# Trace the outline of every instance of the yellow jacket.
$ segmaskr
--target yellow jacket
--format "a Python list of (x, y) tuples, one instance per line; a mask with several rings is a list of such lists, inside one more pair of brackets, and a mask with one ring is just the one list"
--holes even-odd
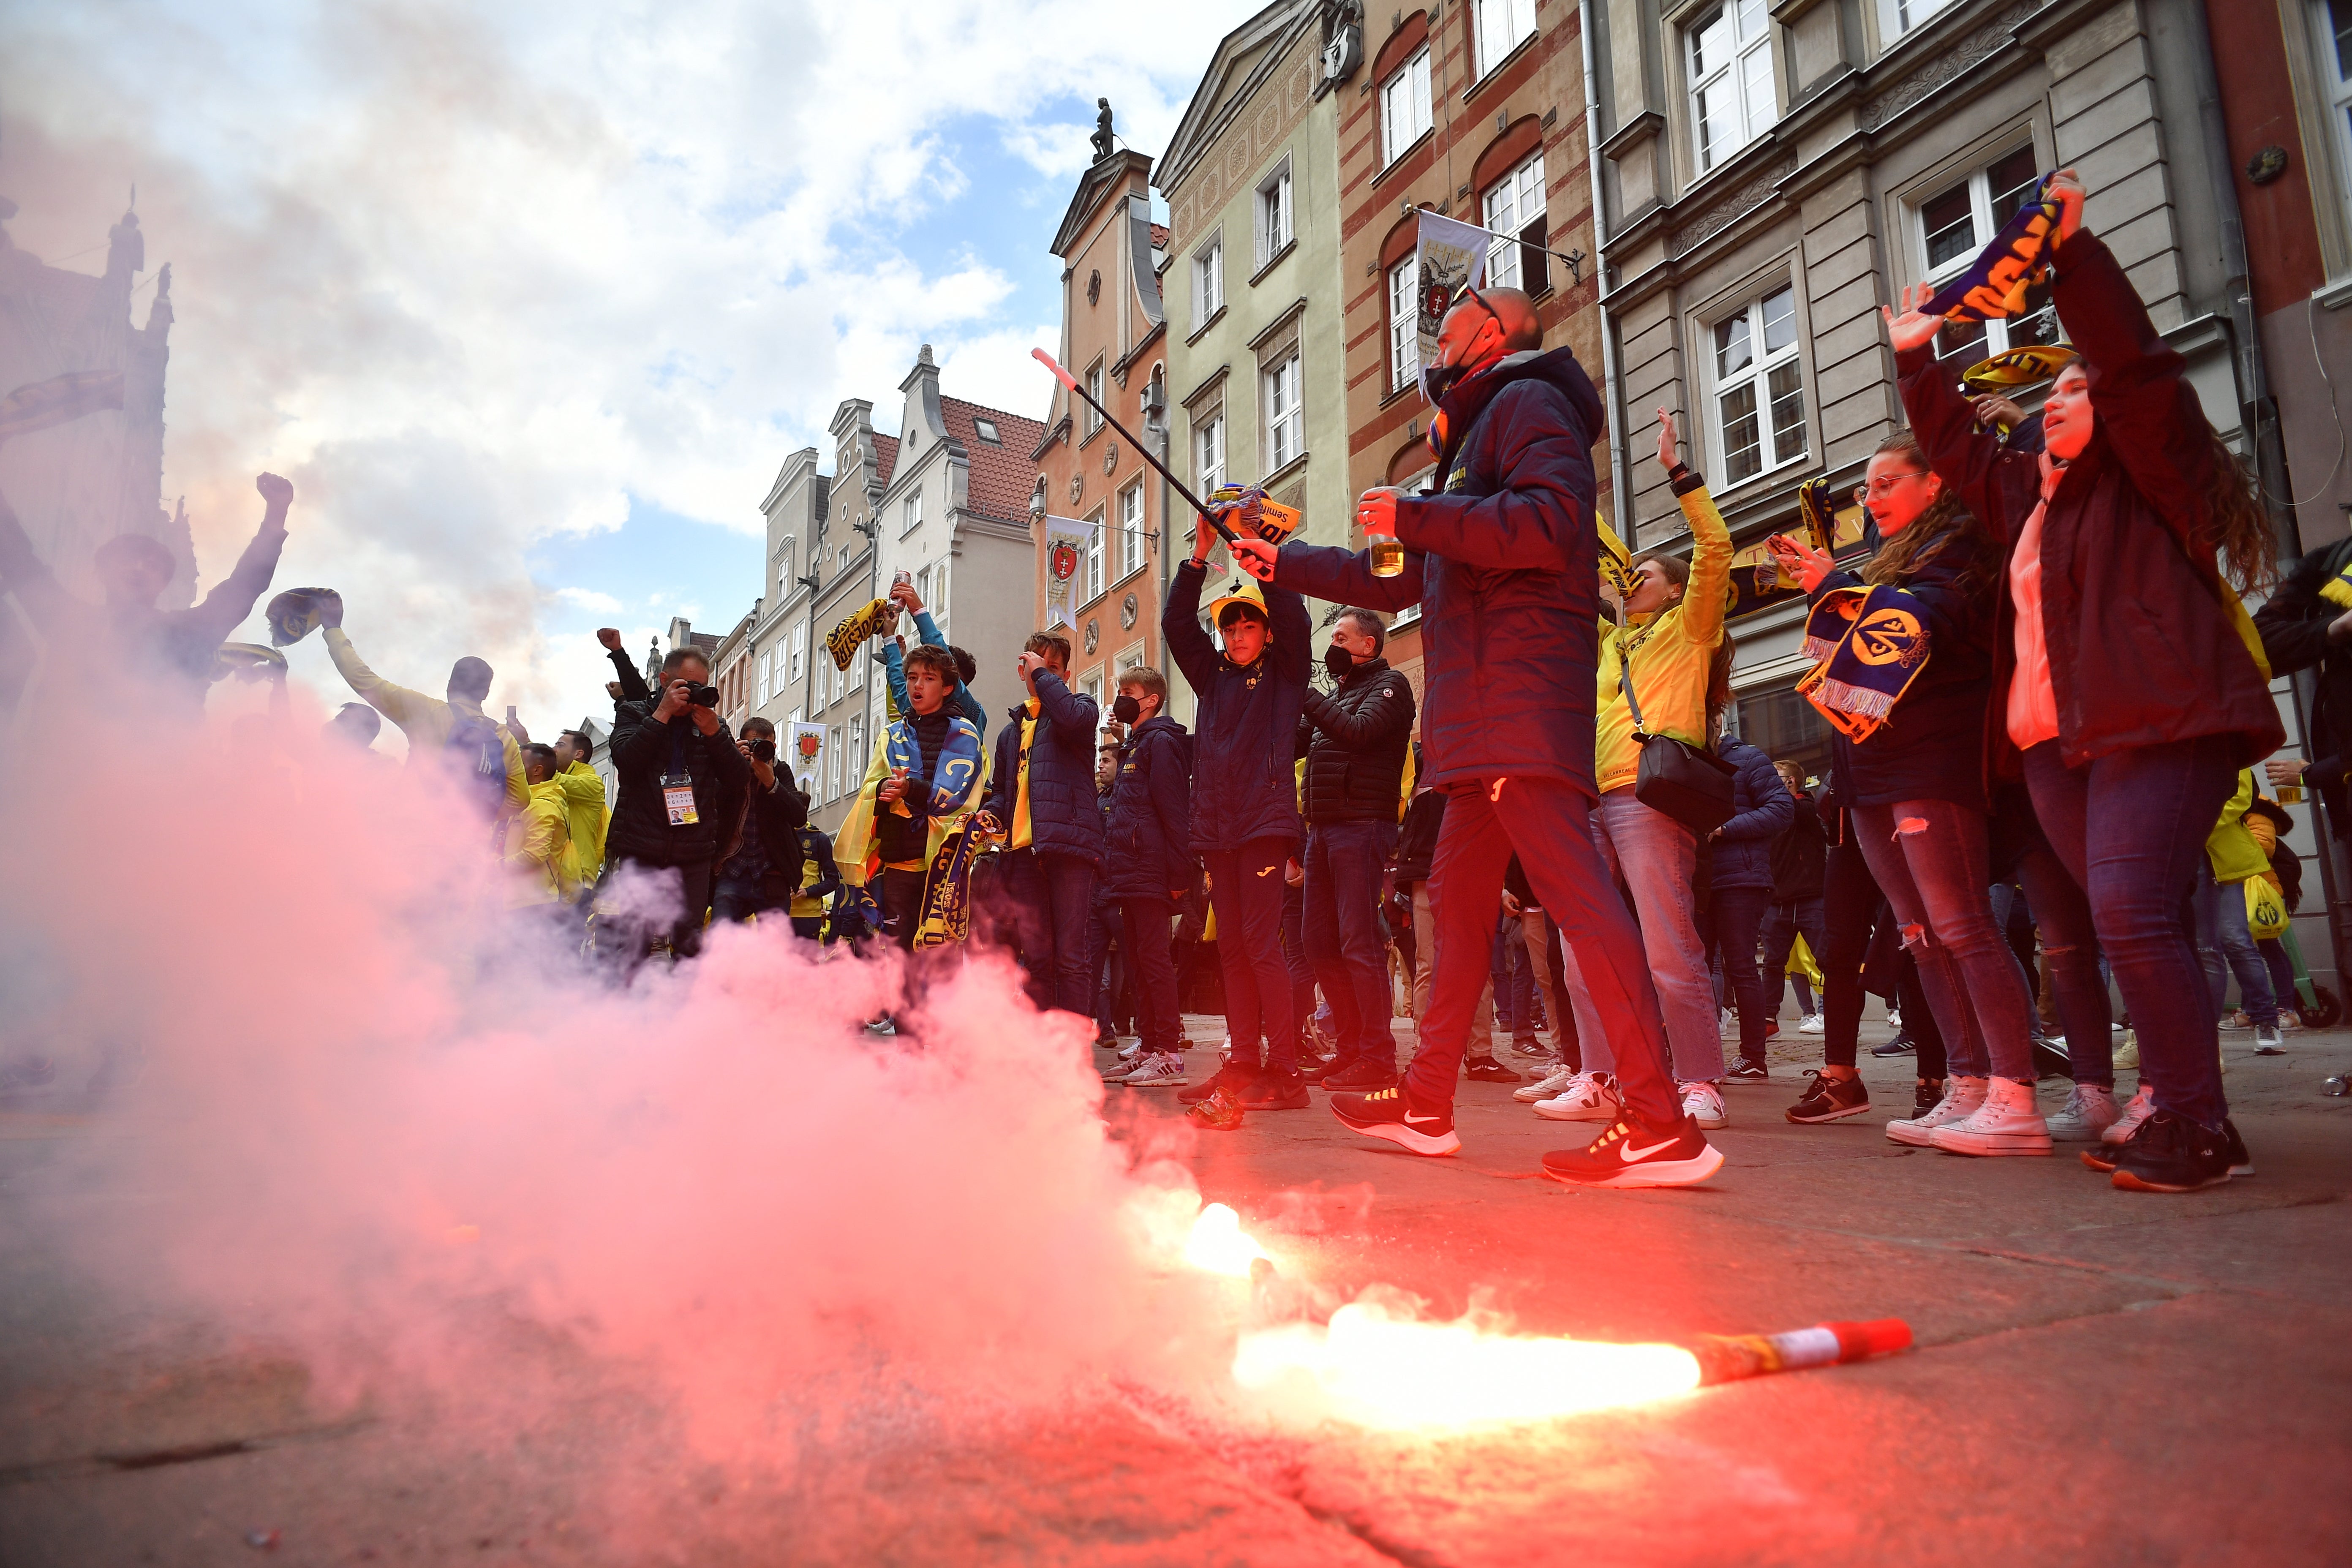
[(1633, 617), (1632, 626), (1602, 636), (1596, 685), (1596, 783), (1601, 792), (1635, 784), (1640, 759), (1630, 706), (1623, 694), (1624, 649), (1630, 647), (1634, 690), (1649, 733), (1671, 736), (1698, 747), (1707, 744), (1706, 686), (1710, 660), (1723, 637), (1732, 548), (1729, 531), (1703, 486), (1679, 497), (1695, 542), (1686, 590), (1678, 604), (1654, 615)]
[(2215, 882), (2222, 884), (2241, 883), (2251, 878), (2269, 872), (2269, 861), (2256, 839), (2242, 820), (2254, 797), (2253, 775), (2250, 769), (2240, 770), (2237, 788), (2208, 838), (2206, 849)]
[(552, 780), (528, 787), (524, 810), (509, 820), (505, 841), (504, 861), (513, 876), (507, 903), (513, 908), (572, 901), (580, 882), (580, 868), (572, 847), (563, 795)]
[(592, 881), (600, 872), (604, 861), (606, 828), (609, 818), (605, 785), (601, 776), (585, 763), (575, 762), (548, 782), (560, 792), (564, 804), (572, 845), (576, 858), (580, 879)]
[[(425, 752), (437, 753), (446, 746), (457, 712), (471, 718), (487, 716), (478, 705), (469, 700), (454, 709), (450, 702), (405, 689), (379, 677), (362, 660), (341, 627), (327, 627), (321, 634), (334, 664), (354, 691), (403, 731), (410, 744), (409, 762), (415, 765)], [(518, 742), (502, 724), (498, 725), (507, 769), (505, 812), (522, 812), (530, 795)]]

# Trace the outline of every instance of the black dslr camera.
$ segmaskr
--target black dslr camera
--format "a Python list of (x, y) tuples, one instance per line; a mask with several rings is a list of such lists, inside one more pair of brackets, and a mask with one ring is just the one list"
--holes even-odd
[(688, 704), (707, 708), (714, 709), (719, 705), (719, 694), (715, 687), (709, 685), (689, 685), (686, 700)]
[(756, 760), (763, 763), (772, 764), (775, 762), (777, 753), (776, 743), (773, 739), (763, 736), (751, 740), (748, 743), (750, 753)]

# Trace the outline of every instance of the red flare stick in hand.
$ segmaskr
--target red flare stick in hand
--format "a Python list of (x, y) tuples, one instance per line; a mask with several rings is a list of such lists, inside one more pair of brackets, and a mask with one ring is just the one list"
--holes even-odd
[(1702, 1367), (1702, 1384), (1713, 1384), (1765, 1374), (1861, 1360), (1909, 1348), (1913, 1339), (1907, 1323), (1900, 1319), (1860, 1322), (1833, 1322), (1778, 1334), (1724, 1337), (1709, 1336), (1692, 1350)]
[(1150, 447), (1119, 421), (1113, 414), (1082, 387), (1078, 381), (1042, 348), (1033, 350), (1033, 356), (1045, 366), (1061, 384), (1085, 401), (1132, 443), (1148, 464), (1160, 473), (1197, 512), (1206, 519), (1229, 546), (1239, 542), (1237, 536), (1223, 521), (1219, 511), (1202, 501), (1171, 471), (1150, 453)]

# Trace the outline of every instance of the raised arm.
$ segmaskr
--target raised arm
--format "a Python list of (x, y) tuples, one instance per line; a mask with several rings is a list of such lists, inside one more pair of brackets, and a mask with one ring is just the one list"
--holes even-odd
[(427, 711), (431, 699), (379, 677), (363, 662), (341, 626), (341, 607), (339, 597), (327, 600), (320, 608), (326, 621), (320, 636), (337, 669), (357, 695), (403, 729)]
[(1074, 692), (1060, 676), (1041, 668), (1034, 676), (1034, 687), (1042, 717), (1050, 722), (1064, 743), (1074, 747), (1081, 745), (1091, 753), (1096, 733), (1100, 726), (1100, 712), (1095, 699), (1081, 692)]
[(1171, 574), (1163, 606), (1162, 637), (1174, 660), (1196, 692), (1206, 689), (1213, 679), (1218, 657), (1214, 645), (1199, 625), (1200, 601), (1207, 570), (1205, 562), (1196, 557), (1181, 563)]
[(273, 473), (264, 473), (256, 479), (257, 489), (265, 500), (265, 518), (235, 567), (190, 613), (193, 624), (209, 639), (218, 642), (245, 619), (270, 583), (288, 536), (285, 524), (293, 492), (289, 482)]
[(1688, 584), (1683, 600), (1683, 626), (1692, 644), (1711, 649), (1721, 638), (1727, 603), (1732, 545), (1730, 533), (1704, 485), (1702, 475), (1684, 468), (1671, 484), (1695, 539)]
[(1939, 363), (1933, 344), (1943, 318), (1927, 313), (1930, 290), (1905, 289), (1902, 312), (1881, 309), (1896, 353), (1898, 384), (1906, 419), (1938, 477), (2000, 541), (2007, 542), (2024, 520), (2009, 516), (2004, 467), (2021, 466), (2018, 481), (2031, 489), (2038, 481), (2031, 474), (2038, 466), (2032, 458), (2008, 451), (1996, 434), (1978, 428), (1975, 407), (1958, 391), (1953, 373)]
[(618, 628), (599, 628), (597, 636), (616, 669), (622, 701), (640, 702), (652, 700), (652, 693), (642, 673), (626, 656)]

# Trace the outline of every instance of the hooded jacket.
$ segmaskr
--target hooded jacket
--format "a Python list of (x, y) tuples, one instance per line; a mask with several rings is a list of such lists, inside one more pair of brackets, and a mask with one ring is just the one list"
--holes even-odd
[(2347, 805), (2346, 782), (2352, 773), (2352, 645), (2330, 640), (2327, 627), (2352, 606), (2323, 596), (2352, 566), (2352, 538), (2306, 553), (2252, 617), (2275, 676), (2315, 668), (2318, 672), (2308, 734), (2313, 761), (2303, 780), (2320, 792), (2334, 835), (2352, 837), (2352, 805)]
[(1788, 829), (1796, 817), (1796, 804), (1765, 752), (1735, 735), (1726, 735), (1717, 742), (1716, 753), (1734, 767), (1734, 816), (1721, 826), (1713, 841), (1711, 887), (1717, 889), (1739, 888), (1772, 889), (1774, 844)]
[[(1037, 712), (1028, 758), (1031, 847), (1038, 853), (1074, 856), (1100, 868), (1103, 858), (1103, 827), (1095, 783), (1095, 738), (1101, 722), (1095, 699), (1069, 689), (1063, 677), (1041, 668), (1034, 678)], [(986, 808), (1011, 834), (1018, 801), (1023, 733), (1030, 715), (1026, 701), (1008, 710), (1008, 722), (994, 742)]]
[(1598, 644), (1598, 574), (1591, 443), (1601, 427), (1601, 401), (1571, 350), (1514, 353), (1458, 386), (1444, 400), (1450, 439), (1438, 467), (1443, 488), (1396, 502), (1397, 535), (1405, 551), (1400, 576), (1374, 577), (1366, 552), (1292, 543), (1279, 552), (1276, 582), (1328, 600), (1393, 611), (1419, 604), (1423, 611), (1422, 741), (1431, 784), (1518, 775), (1543, 776), (1594, 795), (1594, 701)]
[(1297, 751), (1305, 760), (1302, 805), (1306, 820), (1314, 826), (1360, 821), (1396, 824), (1400, 815), (1400, 793), (1416, 709), (1410, 683), (1383, 658), (1375, 658), (1353, 668), (1335, 691), (1328, 695), (1309, 688), (1305, 694)]
[(1271, 621), (1271, 640), (1256, 660), (1245, 667), (1236, 665), (1217, 648), (1200, 623), (1200, 601), (1206, 573), (1205, 563), (1187, 559), (1172, 574), (1163, 610), (1162, 631), (1168, 648), (1197, 696), (1191, 804), (1191, 847), (1196, 851), (1231, 850), (1256, 839), (1283, 838), (1295, 844), (1303, 837), (1297, 802), (1294, 741), (1310, 672), (1311, 623), (1297, 592), (1268, 584), (1265, 595)]
[[(2082, 229), (2053, 251), (2053, 299), (2064, 333), (2083, 354), (2095, 424), (2088, 447), (2068, 464), (2044, 513), (2040, 544), (2042, 615), (2063, 763), (2073, 768), (2125, 748), (2225, 736), (2234, 766), (2248, 766), (2283, 745), (2285, 732), (2268, 690), (2269, 673), (2244, 639), (2253, 632), (2201, 538), (2213, 460), (2210, 426), (2182, 356), (2165, 343), (2119, 264), (2095, 234)], [(2006, 449), (1997, 437), (1976, 430), (1973, 412), (1928, 344), (1897, 355), (1904, 408), (1935, 469), (2010, 552), (2040, 499), (2040, 458)], [(2007, 735), (2006, 700), (2014, 667), (2014, 605), (2004, 572), (1997, 595), (1991, 691), (1985, 724), (1988, 766), (1999, 777), (2015, 773), (2018, 761)]]
[(1184, 726), (1160, 714), (1137, 724), (1119, 753), (1119, 768), (1110, 800), (1104, 894), (1108, 899), (1179, 897), (1195, 879), (1190, 844), (1190, 805), (1192, 742)]
[[(455, 704), (399, 686), (377, 675), (363, 662), (341, 627), (325, 627), (320, 633), (331, 660), (354, 691), (399, 728), (409, 742), (409, 760), (412, 766), (429, 757), (438, 762), (458, 719), (488, 719), (478, 701), (461, 697)], [(523, 811), (530, 796), (519, 744), (502, 723), (498, 725), (507, 773), (502, 816)]]

